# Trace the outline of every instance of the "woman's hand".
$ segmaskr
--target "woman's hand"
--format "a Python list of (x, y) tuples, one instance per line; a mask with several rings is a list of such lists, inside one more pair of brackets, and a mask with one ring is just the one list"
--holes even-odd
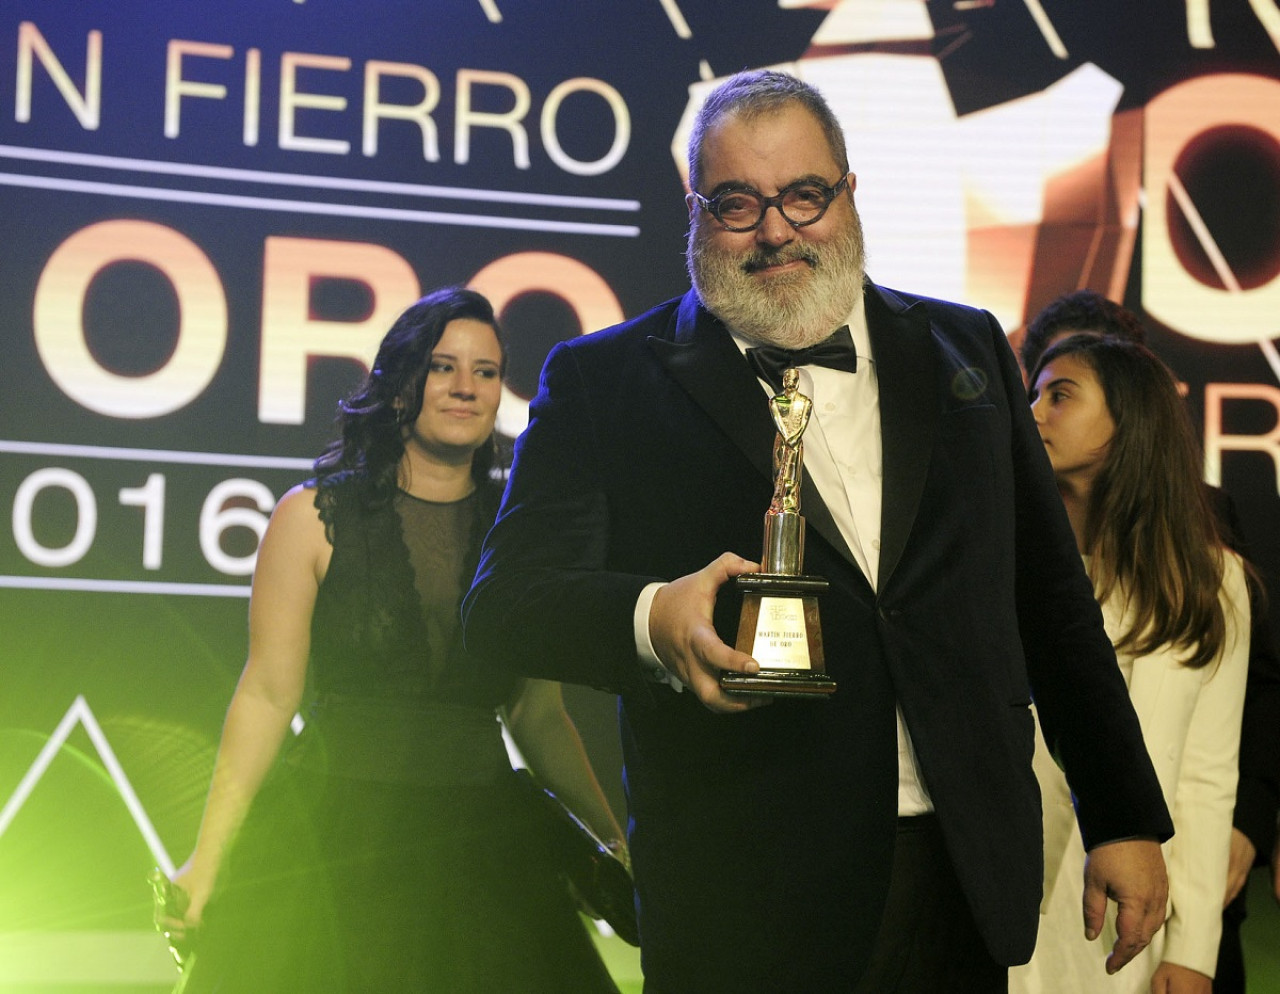
[(170, 933), (176, 937), (198, 928), (203, 920), (203, 912), (212, 893), (214, 881), (209, 875), (200, 873), (192, 860), (176, 870), (170, 879), (174, 905), (166, 908), (167, 914), (163, 914), (157, 907), (156, 926), (162, 930)]
[(1255, 847), (1246, 835), (1237, 828), (1232, 828), (1229, 863), (1224, 907), (1233, 901), (1243, 888), (1257, 856)]
[(1154, 973), (1150, 987), (1151, 994), (1212, 994), (1212, 979), (1204, 974), (1183, 966), (1167, 962), (1161, 962)]
[[(154, 897), (154, 924), (164, 937), (179, 970), (183, 971), (189, 963), (194, 950), (195, 936), (200, 924), (204, 908), (212, 889), (212, 880), (205, 884), (190, 862), (170, 877), (157, 868), (150, 877)], [(193, 890), (198, 897), (193, 897)]]

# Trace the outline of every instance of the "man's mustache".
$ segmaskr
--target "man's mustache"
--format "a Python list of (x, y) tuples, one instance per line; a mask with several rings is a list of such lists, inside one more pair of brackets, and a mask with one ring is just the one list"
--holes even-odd
[(773, 266), (786, 264), (795, 261), (803, 261), (809, 264), (811, 268), (818, 268), (819, 262), (817, 254), (807, 247), (801, 245), (778, 249), (756, 249), (742, 262), (741, 267), (744, 272), (751, 273)]

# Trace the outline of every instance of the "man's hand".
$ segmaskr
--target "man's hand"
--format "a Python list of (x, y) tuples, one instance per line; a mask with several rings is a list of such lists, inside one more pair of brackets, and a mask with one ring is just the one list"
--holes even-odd
[(703, 569), (666, 584), (654, 595), (649, 616), (650, 640), (662, 664), (679, 678), (709, 709), (719, 712), (738, 712), (768, 701), (760, 698), (748, 698), (726, 694), (719, 686), (719, 673), (725, 669), (748, 673), (758, 672), (759, 666), (749, 655), (737, 651), (720, 640), (713, 627), (712, 616), (716, 593), (723, 583), (739, 574), (759, 571), (759, 565), (727, 551)]
[(1232, 829), (1227, 884), (1224, 900), (1224, 908), (1234, 900), (1244, 886), (1255, 860), (1257, 853), (1256, 848), (1247, 836), (1237, 828)]
[(1199, 972), (1183, 966), (1163, 961), (1154, 972), (1150, 986), (1150, 994), (1212, 994), (1213, 982), (1211, 978)]
[(1086, 939), (1093, 941), (1100, 934), (1105, 915), (1108, 897), (1118, 903), (1116, 943), (1105, 961), (1107, 974), (1115, 974), (1145, 947), (1164, 921), (1168, 894), (1167, 874), (1159, 842), (1147, 838), (1101, 844), (1086, 854), (1084, 877), (1083, 912)]

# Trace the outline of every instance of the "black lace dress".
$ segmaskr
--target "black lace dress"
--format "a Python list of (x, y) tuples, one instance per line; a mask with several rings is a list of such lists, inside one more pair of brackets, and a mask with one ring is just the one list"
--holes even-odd
[(322, 489), (316, 498), (334, 551), (314, 609), (306, 728), (287, 748), (252, 809), (210, 906), (184, 992), (414, 992), (584, 994), (616, 991), (548, 858), (546, 838), (525, 794), (515, 784), (494, 710), (516, 686), (479, 669), (462, 653), (458, 607), (486, 524), (492, 520), (496, 496), (484, 489), (457, 503), (435, 504), (400, 494), (390, 507), (365, 512), (350, 481)]

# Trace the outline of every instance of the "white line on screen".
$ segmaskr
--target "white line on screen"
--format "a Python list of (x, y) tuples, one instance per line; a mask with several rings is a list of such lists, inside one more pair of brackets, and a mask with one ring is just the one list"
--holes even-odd
[(245, 209), (472, 227), (626, 237), (639, 237), (639, 226), (505, 217), (335, 203), (250, 196), (68, 179), (0, 173), (0, 185), (86, 194)]
[(71, 444), (26, 442), (13, 440), (0, 440), (0, 453), (61, 456), (65, 457), (205, 465), (238, 466), (310, 471), (314, 465), (312, 459), (294, 457), (235, 454)]
[(191, 164), (23, 147), (0, 144), (0, 158), (169, 175), (358, 192), (383, 193), (415, 197), (482, 201), (486, 202), (633, 212), (641, 208), (638, 200), (545, 194), (369, 180)]
[(72, 577), (43, 577), (0, 575), (0, 588), (75, 591), (100, 593), (149, 594), (214, 597), (249, 597), (251, 589), (249, 583), (235, 584), (211, 584), (151, 581), (110, 580)]

